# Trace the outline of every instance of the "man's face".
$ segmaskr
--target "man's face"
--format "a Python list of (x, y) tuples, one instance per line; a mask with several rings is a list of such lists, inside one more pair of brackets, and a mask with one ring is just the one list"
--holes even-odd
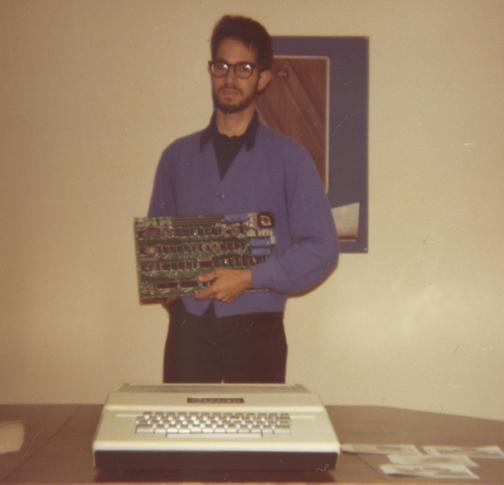
[[(261, 73), (257, 67), (248, 79), (237, 78), (232, 67), (225, 77), (217, 77), (211, 76), (212, 84), (212, 93), (215, 107), (225, 113), (233, 113), (242, 111), (252, 105), (256, 97), (258, 92), (262, 91), (268, 84), (270, 77), (269, 71), (263, 71)], [(230, 64), (234, 64), (240, 62), (246, 62), (257, 63), (256, 53), (241, 42), (230, 38), (226, 38), (221, 41), (215, 56), (214, 61), (223, 61)]]

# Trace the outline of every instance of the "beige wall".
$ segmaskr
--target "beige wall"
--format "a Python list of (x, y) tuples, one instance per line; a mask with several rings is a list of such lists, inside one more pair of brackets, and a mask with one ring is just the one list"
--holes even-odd
[(290, 344), (288, 381), (304, 383), (329, 403), (386, 405), (504, 419), (504, 391), (501, 374), (504, 364), (503, 290), (504, 286), (503, 208), (504, 2), (484, 0), (360, 0), (307, 1), (83, 0), (38, 1), (0, 0), (0, 208), (1, 273), (0, 394), (1, 402), (102, 402), (107, 392), (123, 382), (158, 382), (161, 378), (161, 362), (166, 320), (162, 308), (137, 304), (132, 218), (146, 213), (154, 170), (161, 151), (173, 138), (205, 126), (211, 111), (207, 74), (208, 40), (213, 22), (225, 12), (255, 16), (277, 35), (368, 36), (370, 40), (370, 122), (369, 141), (370, 229), (369, 254), (343, 255), (338, 270), (324, 285), (307, 296), (289, 301), (286, 325)]

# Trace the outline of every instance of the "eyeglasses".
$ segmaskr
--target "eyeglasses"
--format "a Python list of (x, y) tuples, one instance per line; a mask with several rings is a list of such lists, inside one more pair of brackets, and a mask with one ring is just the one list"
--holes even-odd
[(234, 72), (235, 76), (241, 79), (246, 79), (250, 78), (254, 71), (257, 67), (257, 64), (249, 62), (240, 62), (233, 64), (223, 61), (209, 61), (208, 64), (210, 72), (214, 77), (225, 77), (232, 68)]

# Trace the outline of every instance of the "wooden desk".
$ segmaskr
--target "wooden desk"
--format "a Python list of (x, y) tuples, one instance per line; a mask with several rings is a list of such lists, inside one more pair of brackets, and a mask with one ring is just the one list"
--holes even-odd
[[(322, 474), (290, 474), (216, 473), (145, 475), (110, 477), (97, 475), (93, 467), (91, 445), (101, 409), (100, 405), (1, 405), (0, 410), (0, 421), (23, 420), (26, 429), (25, 442), (20, 452), (0, 455), (0, 483), (56, 483), (79, 484), (104, 483), (168, 483), (172, 482), (256, 483), (260, 482), (297, 483), (379, 484), (438, 483), (423, 479), (387, 477), (377, 467), (388, 460), (383, 456), (342, 454), (334, 472)], [(328, 406), (329, 413), (337, 431), (340, 441), (346, 443), (412, 443), (418, 446), (427, 445), (462, 445), (473, 446), (498, 445), (504, 449), (504, 422), (380, 407), (354, 406)], [(481, 466), (473, 471), (480, 477), (480, 481), (467, 481), (463, 483), (504, 484), (504, 460), (477, 460)], [(455, 481), (445, 481), (451, 485)]]

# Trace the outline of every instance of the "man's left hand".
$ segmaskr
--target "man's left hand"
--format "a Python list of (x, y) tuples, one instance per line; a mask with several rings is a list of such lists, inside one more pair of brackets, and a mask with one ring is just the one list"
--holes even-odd
[(206, 299), (217, 300), (228, 303), (230, 303), (247, 290), (252, 288), (253, 282), (252, 272), (248, 269), (242, 269), (217, 268), (214, 270), (199, 276), (198, 280), (204, 282), (212, 282), (209, 287), (197, 293), (195, 297), (200, 300)]

